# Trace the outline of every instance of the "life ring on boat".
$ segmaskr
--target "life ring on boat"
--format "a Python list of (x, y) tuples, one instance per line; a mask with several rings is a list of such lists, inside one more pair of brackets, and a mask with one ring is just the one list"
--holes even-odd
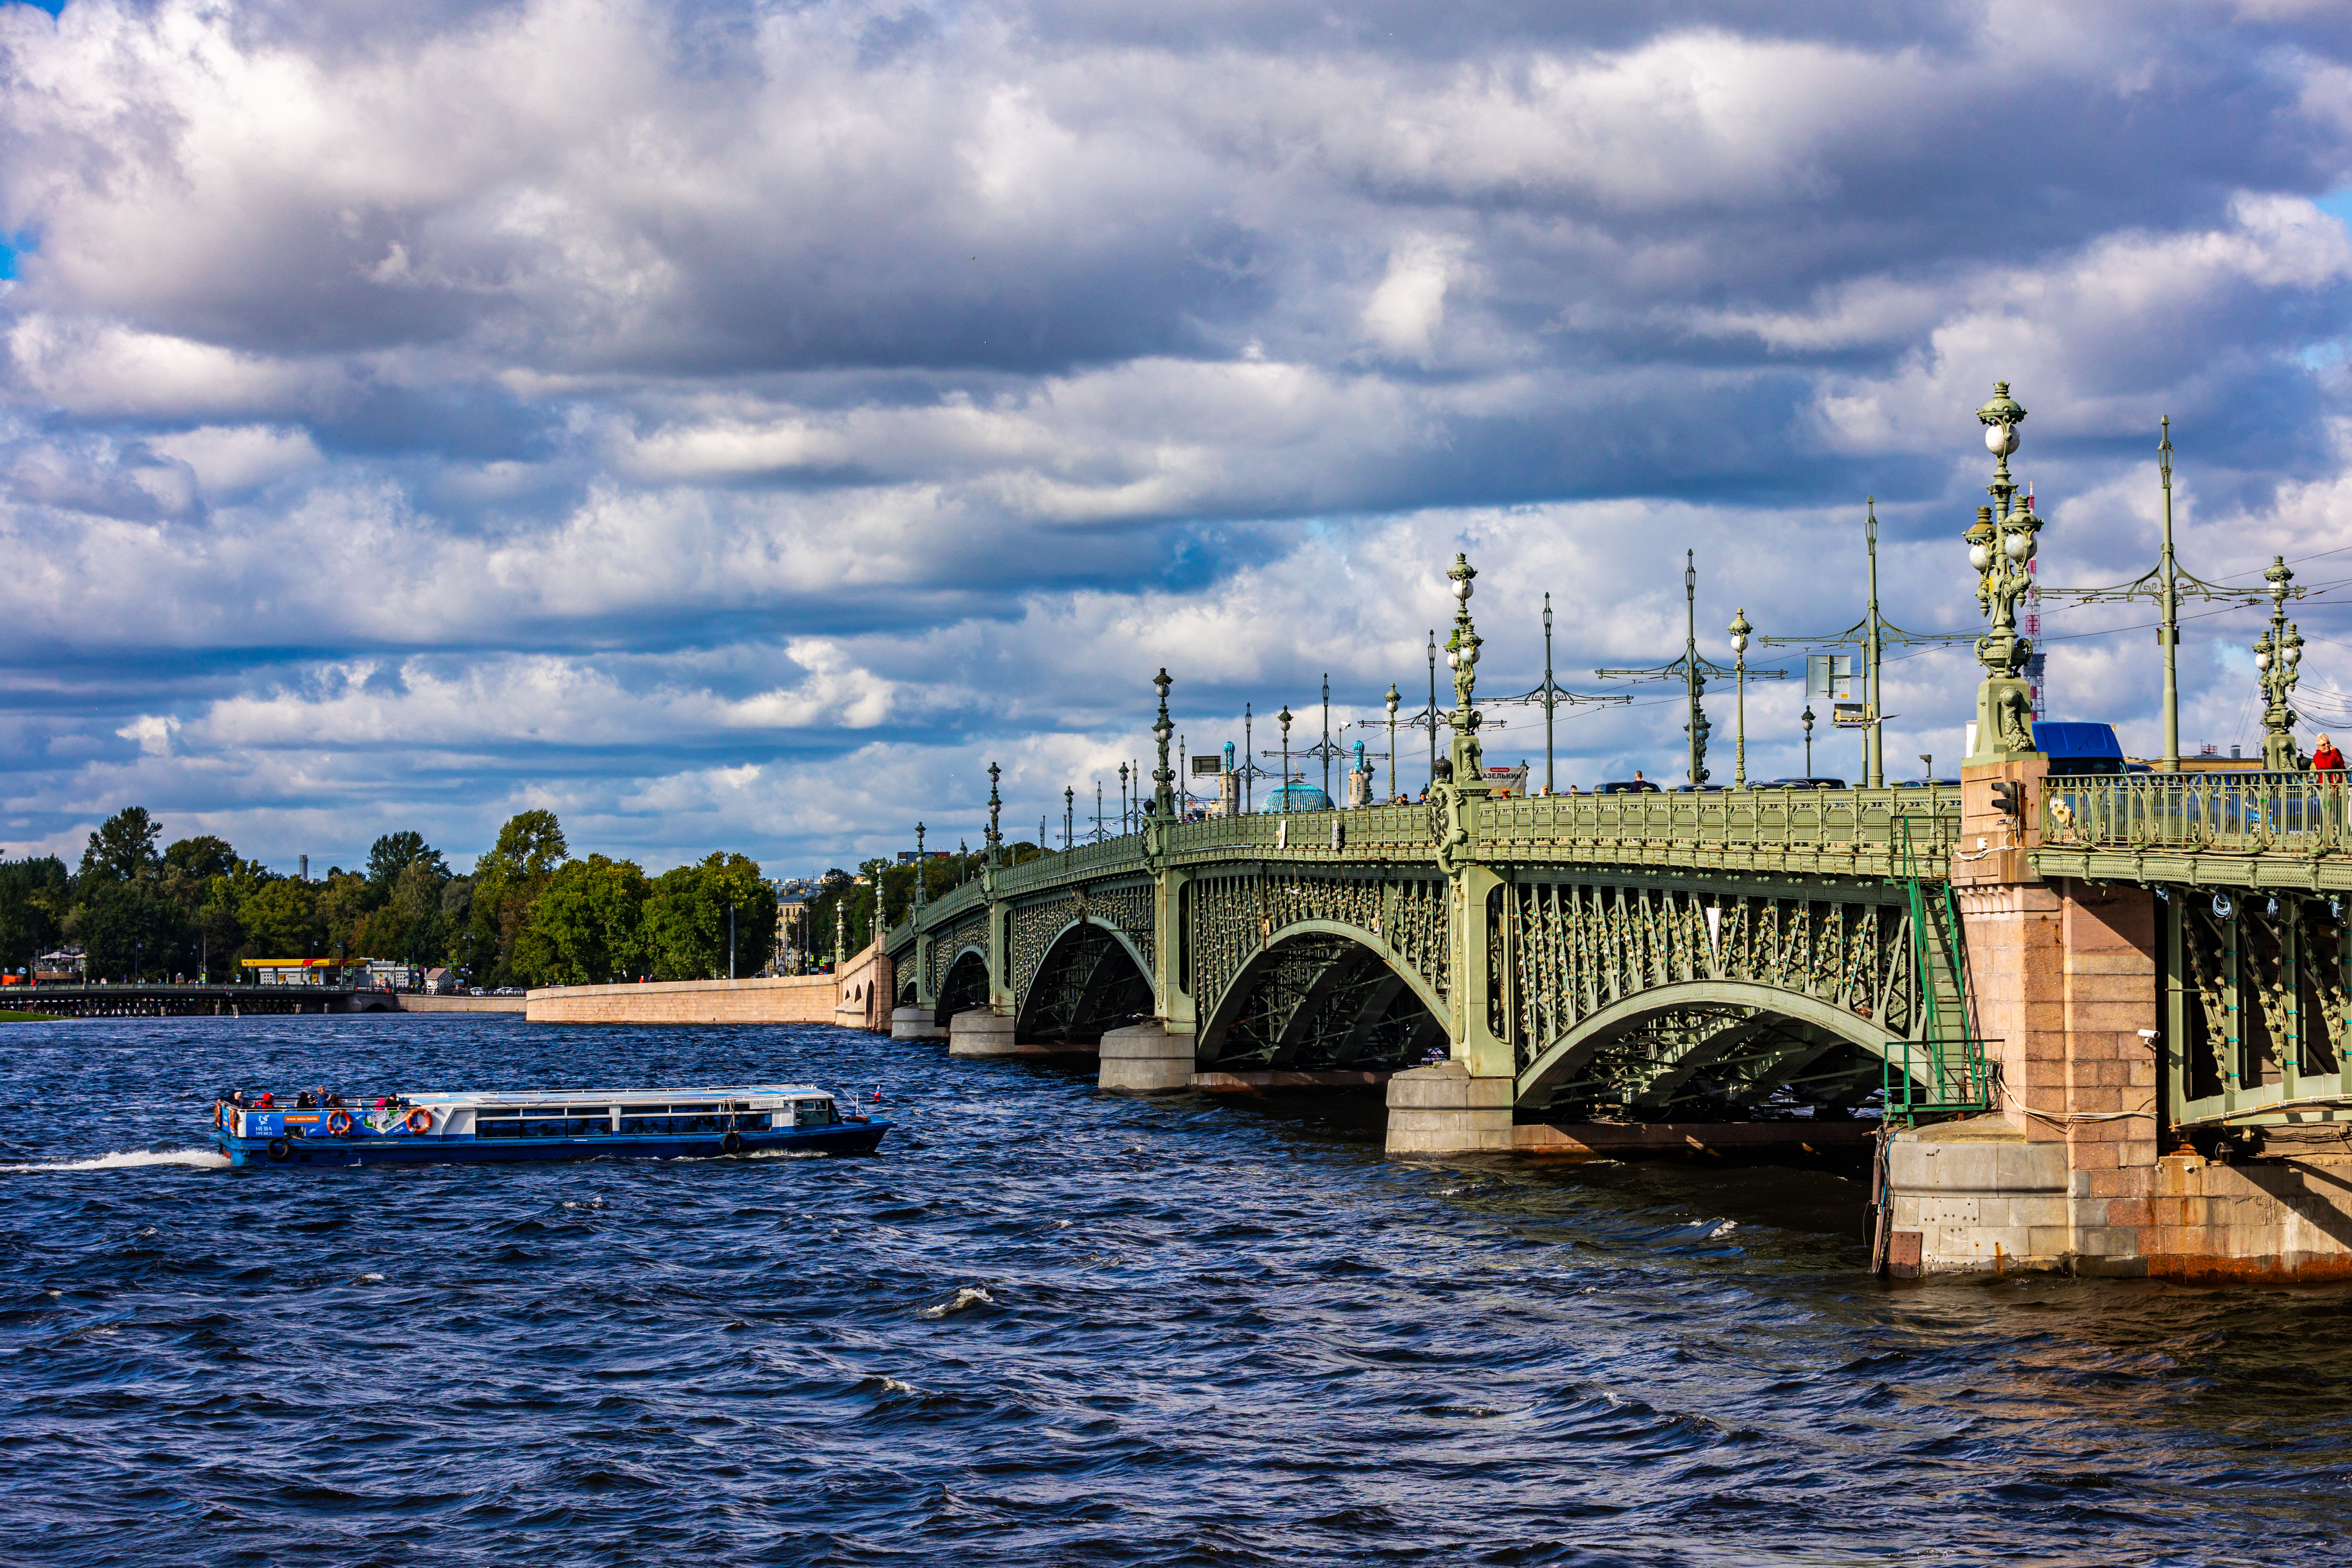
[(740, 1133), (730, 1131), (724, 1135), (721, 1142), (722, 1150), (726, 1154), (733, 1155), (741, 1152), (745, 1143)]
[(411, 1110), (404, 1119), (404, 1125), (412, 1134), (428, 1133), (433, 1125), (433, 1116), (430, 1110), (421, 1106)]
[(326, 1130), (331, 1135), (341, 1136), (348, 1134), (354, 1125), (353, 1120), (346, 1110), (337, 1109), (330, 1113), (325, 1123)]
[(270, 1159), (275, 1162), (283, 1163), (290, 1157), (290, 1145), (285, 1138), (273, 1138), (267, 1146), (267, 1151)]

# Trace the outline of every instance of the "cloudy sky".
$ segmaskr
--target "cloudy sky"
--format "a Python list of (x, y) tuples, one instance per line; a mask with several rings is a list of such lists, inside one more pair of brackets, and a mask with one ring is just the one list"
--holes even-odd
[[(1683, 551), (1697, 551), (1702, 643), (1717, 658), (1735, 607), (1768, 634), (1836, 631), (1861, 615), (1863, 498), (1877, 496), (1887, 613), (1918, 631), (1977, 621), (1960, 545), (1988, 472), (1972, 411), (2004, 376), (2031, 411), (2017, 464), (2047, 516), (2046, 581), (2129, 578), (2155, 557), (2157, 419), (2173, 416), (2184, 563), (2242, 583), (2282, 552), (2314, 587), (2352, 579), (2352, 11), (2335, 0), (2185, 4), (1741, 0), (1463, 7), (1392, 3), (678, 5), (585, 0), (0, 5), (0, 846), (74, 853), (95, 821), (131, 802), (275, 864), (353, 862), (378, 833), (415, 826), (462, 862), (516, 809), (556, 809), (573, 844), (666, 866), (727, 847), (786, 875), (977, 834), (992, 758), (1018, 826), (1150, 749), (1150, 675), (1164, 664), (1192, 748), (1240, 741), (1243, 703), (1309, 714), (1328, 671), (1338, 722), (1373, 715), (1388, 682), (1426, 695), (1424, 645), (1455, 550), (1481, 569), (1482, 695), (1535, 686), (1549, 591), (1565, 683), (1680, 652)], [(2144, 607), (2051, 609), (2051, 716), (2108, 718), (2156, 746), (2158, 654)], [(2191, 621), (2182, 649), (2185, 741), (2252, 743), (2249, 610)], [(1679, 773), (1680, 713), (1652, 687), (1638, 705), (1562, 718), (1562, 780)], [(1889, 665), (1890, 767), (1956, 762), (1974, 676), (1940, 652)], [(2330, 586), (2301, 606), (2314, 716), (2350, 711), (2352, 639)], [(1759, 686), (1748, 704), (1752, 773), (1799, 770), (1800, 682)], [(1503, 708), (1489, 760), (1542, 759), (1540, 714)], [(1817, 771), (1853, 772), (1854, 742), (1821, 741)], [(1729, 776), (1729, 701), (1716, 704), (1717, 779)]]

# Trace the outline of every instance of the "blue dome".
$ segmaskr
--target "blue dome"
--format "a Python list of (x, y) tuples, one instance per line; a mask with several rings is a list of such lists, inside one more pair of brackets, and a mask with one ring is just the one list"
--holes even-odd
[(1265, 811), (1278, 813), (1286, 811), (1294, 812), (1321, 811), (1333, 809), (1332, 801), (1320, 787), (1300, 784), (1295, 784), (1278, 788), (1269, 793)]

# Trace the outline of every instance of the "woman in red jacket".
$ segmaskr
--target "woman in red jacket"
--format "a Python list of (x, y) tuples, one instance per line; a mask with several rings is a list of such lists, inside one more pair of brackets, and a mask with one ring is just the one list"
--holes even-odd
[(2330, 737), (2324, 733), (2315, 737), (2315, 748), (2311, 758), (2311, 768), (2315, 771), (2344, 771), (2346, 767), (2345, 756), (2333, 744)]

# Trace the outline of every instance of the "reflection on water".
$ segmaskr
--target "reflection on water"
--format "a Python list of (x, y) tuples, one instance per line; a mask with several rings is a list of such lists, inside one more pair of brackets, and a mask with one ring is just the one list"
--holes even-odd
[[(2217, 1291), (2103, 1280), (1888, 1287), (1863, 1275), (1859, 1184), (1820, 1170), (1386, 1163), (1375, 1113), (1104, 1099), (1084, 1076), (824, 1029), (550, 1030), (497, 1017), (125, 1021), (8, 1026), (0, 1140), (8, 1237), (0, 1396), (10, 1448), (10, 1562), (919, 1563), (2298, 1563), (2334, 1560), (2345, 1493), (2352, 1291)], [(222, 1171), (195, 1150), (213, 1093), (233, 1083), (419, 1089), (775, 1079), (884, 1088), (905, 1128), (877, 1158), (386, 1171)]]

